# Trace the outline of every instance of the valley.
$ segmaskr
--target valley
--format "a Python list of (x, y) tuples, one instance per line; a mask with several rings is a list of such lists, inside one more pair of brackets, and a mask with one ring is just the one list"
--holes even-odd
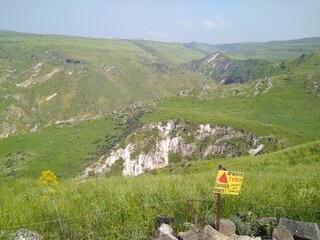
[[(188, 196), (198, 200), (195, 204), (203, 223), (211, 223), (215, 215), (216, 196), (213, 192), (213, 184), (219, 163), (231, 170), (243, 171), (245, 175), (244, 185), (239, 196), (223, 198), (222, 217), (230, 218), (240, 211), (251, 210), (258, 217), (272, 215), (278, 218), (285, 216), (301, 221), (319, 222), (320, 120), (320, 38), (314, 38), (262, 43), (211, 45), (194, 42), (187, 44), (118, 39), (95, 39), (55, 35), (40, 35), (0, 31), (0, 183), (0, 198), (2, 202), (0, 214), (0, 229), (8, 234), (22, 227), (28, 227), (42, 233), (46, 239), (57, 239), (61, 236), (72, 239), (96, 239), (107, 236), (113, 239), (126, 239), (152, 236), (155, 216), (166, 215), (175, 219), (173, 226), (176, 232), (185, 230), (184, 222), (192, 222), (192, 214), (186, 202)], [(54, 172), (59, 180), (57, 195), (51, 196), (60, 212), (59, 219), (50, 201), (42, 201), (38, 180), (41, 172), (47, 170)]]

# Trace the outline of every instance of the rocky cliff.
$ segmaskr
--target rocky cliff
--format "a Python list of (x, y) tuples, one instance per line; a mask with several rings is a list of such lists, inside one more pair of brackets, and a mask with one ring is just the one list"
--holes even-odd
[(151, 123), (147, 124), (132, 134), (122, 143), (109, 153), (101, 157), (99, 161), (84, 170), (83, 174), (84, 178), (92, 175), (101, 176), (108, 172), (116, 161), (123, 161), (122, 175), (131, 175), (136, 176), (148, 170), (157, 169), (167, 166), (171, 161), (176, 162), (183, 160), (181, 159), (193, 160), (217, 157), (232, 157), (249, 154), (255, 155), (262, 151), (265, 147), (264, 141), (274, 141), (273, 137), (269, 138), (259, 137), (245, 131), (232, 129), (232, 128), (219, 125), (213, 125), (207, 124), (195, 125), (187, 121), (173, 120), (166, 122)]
[(219, 84), (225, 84), (244, 83), (270, 75), (273, 64), (272, 62), (266, 60), (256, 59), (248, 59), (242, 60), (230, 58), (230, 57), (222, 53), (217, 52), (200, 60), (193, 61), (189, 65), (185, 66), (190, 70), (205, 76), (211, 81), (213, 81)]

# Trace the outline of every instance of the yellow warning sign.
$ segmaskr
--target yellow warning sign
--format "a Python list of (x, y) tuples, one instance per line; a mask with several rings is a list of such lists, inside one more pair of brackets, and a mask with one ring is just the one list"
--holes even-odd
[(244, 173), (238, 172), (227, 171), (223, 170), (219, 170), (218, 173), (214, 188), (214, 192), (217, 193), (223, 194), (238, 195), (243, 181)]

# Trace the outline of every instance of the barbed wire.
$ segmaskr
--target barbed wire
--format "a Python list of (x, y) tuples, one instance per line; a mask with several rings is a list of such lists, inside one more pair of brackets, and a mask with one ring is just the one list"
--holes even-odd
[[(162, 205), (167, 205), (179, 202), (185, 202), (187, 207), (187, 199), (190, 198), (190, 196), (173, 200), (154, 203), (138, 206), (140, 207), (122, 208), (112, 211), (102, 211), (84, 215), (65, 218), (51, 220), (45, 221), (36, 222), (24, 224), (9, 226), (4, 226), (3, 229), (13, 229), (31, 226), (36, 225), (55, 223), (60, 221), (64, 222), (68, 221), (72, 221), (80, 219), (114, 214), (123, 211), (136, 210), (138, 209), (152, 207)], [(320, 209), (307, 208), (289, 207), (277, 206), (260, 204), (251, 202), (246, 202), (237, 200), (238, 203), (243, 203), (243, 204), (256, 206), (261, 208), (265, 208), (289, 210), (296, 210), (310, 212), (320, 212)], [(209, 195), (191, 197), (192, 199), (192, 201), (205, 202), (215, 203), (215, 199), (209, 200), (207, 199), (216, 195), (213, 193)]]
[[(138, 209), (152, 207), (160, 205), (167, 205), (179, 202), (187, 202), (187, 197), (183, 197), (185, 198), (181, 198), (169, 201), (157, 202), (143, 205), (131, 208), (121, 208), (117, 210), (111, 211), (102, 211), (84, 215), (51, 220), (45, 221), (35, 222), (17, 225), (9, 226), (3, 226), (2, 229), (14, 229), (31, 226), (45, 224), (56, 223), (60, 221), (65, 222), (74, 221), (80, 219), (96, 217), (105, 215), (114, 214), (123, 211), (136, 210)], [(244, 202), (239, 199), (241, 203), (247, 205), (252, 205), (261, 208), (279, 209), (288, 210), (293, 210), (309, 212), (320, 212), (320, 209), (289, 207), (277, 206), (260, 204), (251, 202)], [(263, 178), (270, 178), (291, 179), (295, 180), (298, 179), (319, 179), (320, 176), (303, 176), (269, 175), (260, 174), (256, 173), (244, 172), (245, 176), (247, 175), (252, 176)], [(216, 200), (212, 198), (216, 195), (214, 193), (207, 195), (203, 195), (193, 196), (191, 200), (201, 202), (215, 203)], [(4, 182), (4, 180), (0, 180), (0, 182)]]
[(24, 227), (29, 226), (43, 224), (54, 223), (59, 221), (70, 221), (83, 218), (87, 218), (97, 216), (106, 215), (123, 211), (134, 210), (142, 208), (151, 207), (153, 207), (159, 205), (163, 205), (170, 204), (183, 201), (186, 201), (186, 198), (180, 198), (182, 199), (178, 199), (169, 201), (155, 203), (139, 206), (141, 207), (129, 208), (121, 208), (117, 210), (113, 211), (103, 211), (92, 214), (85, 215), (72, 217), (66, 218), (57, 219), (48, 221), (38, 222), (31, 223), (12, 226), (5, 227), (8, 229)]
[(244, 172), (245, 175), (254, 176), (269, 178), (275, 178), (292, 179), (320, 179), (320, 176), (291, 176), (275, 175), (269, 175), (259, 174)]

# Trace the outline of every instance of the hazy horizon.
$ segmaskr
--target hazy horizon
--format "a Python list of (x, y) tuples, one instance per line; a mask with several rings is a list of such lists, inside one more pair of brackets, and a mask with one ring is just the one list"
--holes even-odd
[(65, 1), (61, 0), (51, 1), (31, 0), (27, 1), (19, 0), (13, 0), (6, 2), (2, 2), (0, 12), (0, 29), (27, 33), (64, 35), (95, 38), (142, 39), (165, 42), (178, 42), (185, 43), (194, 41), (211, 44), (278, 41), (314, 37), (320, 36), (320, 28), (318, 24), (320, 20), (320, 1), (316, 0), (301, 1), (295, 0), (283, 0), (279, 1), (273, 0), (266, 1), (244, 0), (217, 1), (213, 0), (185, 1), (180, 0), (172, 1), (165, 0), (161, 2), (142, 0), (124, 0), (112, 1), (94, 0), (90, 1), (80, 0), (73, 0)]

